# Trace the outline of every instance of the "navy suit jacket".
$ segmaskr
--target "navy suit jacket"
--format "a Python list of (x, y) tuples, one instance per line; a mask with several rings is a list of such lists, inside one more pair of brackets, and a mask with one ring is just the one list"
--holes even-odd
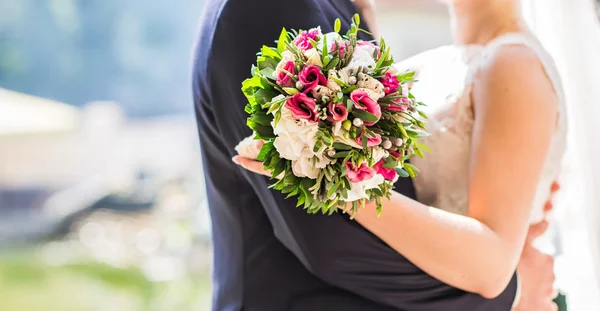
[[(516, 292), (516, 279), (512, 280), (505, 292), (495, 299), (487, 300), (478, 295), (462, 291), (445, 284), (428, 275), (362, 227), (341, 214), (331, 216), (311, 215), (295, 207), (295, 199), (285, 200), (281, 194), (266, 188), (270, 183), (265, 177), (245, 171), (230, 161), (236, 144), (251, 133), (245, 124), (247, 117), (244, 108), (246, 101), (241, 91), (241, 82), (250, 75), (250, 69), (262, 45), (271, 45), (283, 28), (308, 29), (320, 25), (325, 33), (331, 31), (334, 19), (340, 17), (346, 30), (356, 9), (349, 0), (208, 0), (202, 20), (195, 52), (193, 88), (211, 218), (214, 247), (213, 296), (213, 311), (354, 311), (385, 310), (423, 311), (509, 311)], [(396, 186), (397, 191), (414, 198), (414, 190), (410, 179), (401, 179)]]

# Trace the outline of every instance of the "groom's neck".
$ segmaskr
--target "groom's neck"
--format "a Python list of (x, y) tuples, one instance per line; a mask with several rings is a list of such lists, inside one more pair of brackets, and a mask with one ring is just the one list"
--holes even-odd
[(453, 40), (456, 45), (464, 45), (475, 44), (484, 45), (494, 38), (504, 33), (518, 31), (523, 29), (523, 25), (520, 15), (520, 9), (517, 1), (506, 1), (487, 0), (483, 1), (459, 1), (449, 6), (452, 23)]

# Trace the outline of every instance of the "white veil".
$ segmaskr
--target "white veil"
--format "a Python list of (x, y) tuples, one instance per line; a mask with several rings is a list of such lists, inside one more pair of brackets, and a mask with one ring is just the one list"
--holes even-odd
[(558, 225), (561, 254), (557, 257), (556, 270), (558, 286), (567, 293), (569, 310), (580, 311), (597, 310), (600, 305), (600, 237), (600, 127), (600, 67), (600, 26), (594, 3), (590, 0), (522, 0), (523, 12), (530, 27), (553, 57), (560, 71), (565, 91), (569, 116), (569, 140), (563, 177), (560, 179), (562, 188), (555, 202), (554, 220)]

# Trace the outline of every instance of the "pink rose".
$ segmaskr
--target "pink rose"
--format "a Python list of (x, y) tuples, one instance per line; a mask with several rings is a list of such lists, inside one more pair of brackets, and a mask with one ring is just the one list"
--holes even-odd
[(391, 74), (390, 72), (386, 72), (385, 76), (379, 79), (379, 81), (383, 84), (384, 88), (385, 95), (388, 95), (393, 93), (397, 91), (399, 87), (399, 81), (398, 81), (396, 76)]
[(304, 119), (313, 122), (318, 122), (319, 118), (316, 112), (316, 104), (314, 100), (303, 93), (297, 93), (286, 101), (285, 106), (287, 108), (291, 111), (293, 117), (297, 119)]
[(313, 29), (309, 31), (303, 31), (294, 39), (293, 43), (302, 50), (306, 51), (312, 48), (314, 48), (313, 47), (310, 41), (311, 39), (317, 42), (317, 38), (320, 33), (319, 29)]
[(339, 122), (343, 121), (347, 119), (348, 113), (345, 105), (341, 104), (336, 104), (332, 102), (330, 102), (328, 106), (328, 113), (329, 115), (327, 119), (330, 122)]
[(396, 100), (395, 103), (390, 104), (386, 109), (389, 111), (400, 112), (405, 112), (408, 110), (407, 103), (411, 102), (410, 101), (410, 100), (406, 98), (403, 98)]
[(376, 172), (377, 174), (381, 174), (385, 179), (392, 181), (396, 178), (397, 173), (395, 169), (396, 168), (384, 168), (385, 162), (384, 160), (381, 160), (375, 164), (373, 168)]
[[(375, 137), (368, 137), (367, 140), (367, 147), (372, 147), (380, 145), (382, 141), (382, 139), (380, 134), (375, 133)], [(362, 139), (365, 134), (365, 132), (363, 132), (356, 138), (356, 142), (360, 145), (362, 146)]]
[(350, 95), (350, 99), (354, 102), (354, 108), (366, 111), (376, 116), (377, 121), (373, 122), (369, 122), (365, 121), (364, 124), (368, 126), (374, 125), (381, 117), (381, 106), (374, 100), (369, 97), (367, 92), (360, 89), (358, 89), (353, 91)]
[(367, 163), (364, 162), (358, 167), (349, 160), (346, 164), (347, 171), (347, 175), (350, 181), (354, 183), (359, 182), (370, 179), (375, 175), (374, 169), (368, 167)]
[(323, 74), (318, 66), (312, 65), (306, 65), (301, 71), (299, 75), (299, 81), (303, 84), (304, 88), (303, 93), (307, 93), (313, 89), (318, 85), (327, 85), (327, 78)]
[(292, 79), (285, 71), (286, 71), (292, 74), (292, 75), (295, 74), (294, 63), (294, 61), (288, 61), (283, 67), (284, 71), (279, 72), (278, 76), (276, 78), (277, 83), (285, 87), (290, 87), (294, 85), (294, 83)]

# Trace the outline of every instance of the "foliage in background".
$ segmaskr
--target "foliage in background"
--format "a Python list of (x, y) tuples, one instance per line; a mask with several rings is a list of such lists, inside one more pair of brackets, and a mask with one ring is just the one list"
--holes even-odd
[(49, 98), (80, 106), (92, 100), (113, 100), (121, 103), (130, 116), (144, 116), (171, 113), (191, 113), (190, 54), (195, 37), (195, 26), (200, 15), (203, 1), (185, 0), (176, 1), (62, 0), (43, 1), (37, 0), (0, 0), (0, 87)]

